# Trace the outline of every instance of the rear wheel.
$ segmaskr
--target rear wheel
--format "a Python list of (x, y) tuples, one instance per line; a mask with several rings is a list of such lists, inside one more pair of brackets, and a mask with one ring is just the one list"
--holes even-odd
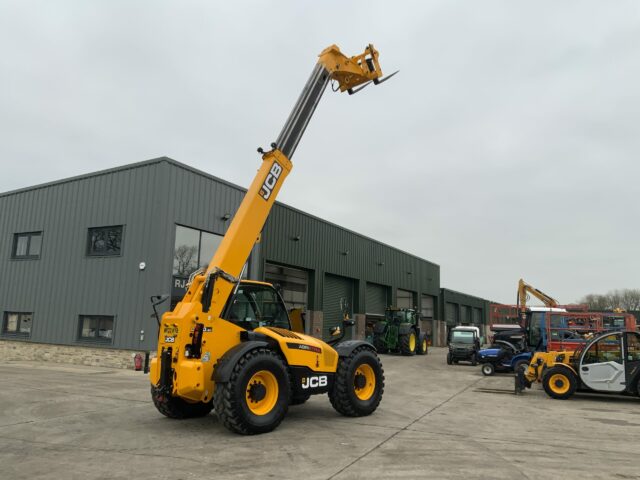
[(160, 388), (151, 385), (151, 394), (153, 402), (158, 411), (169, 418), (178, 419), (192, 418), (206, 416), (211, 412), (213, 405), (211, 401), (206, 403), (200, 402), (189, 403), (181, 398), (164, 393)]
[(543, 387), (546, 393), (553, 398), (562, 400), (570, 398), (575, 392), (577, 388), (577, 379), (574, 373), (570, 370), (566, 368), (556, 366), (549, 369), (544, 373), (542, 380)]
[(422, 355), (426, 355), (428, 352), (428, 348), (427, 335), (423, 333), (418, 338), (418, 342), (416, 352), (417, 350), (417, 354)]
[(484, 376), (492, 376), (495, 372), (495, 368), (493, 364), (491, 363), (484, 363), (481, 367), (481, 371)]
[(416, 351), (417, 341), (417, 336), (414, 330), (412, 330), (407, 334), (400, 335), (400, 352), (404, 355), (410, 356), (415, 355)]
[(384, 390), (384, 374), (382, 366), (375, 352), (366, 347), (357, 347), (349, 356), (340, 358), (333, 388), (329, 393), (329, 398), (334, 409), (343, 415), (353, 417), (369, 415), (375, 411), (381, 400)]
[(255, 434), (269, 432), (277, 427), (286, 414), (290, 397), (290, 386), (288, 374), (284, 363), (276, 353), (268, 349), (258, 348), (247, 353), (241, 357), (234, 367), (228, 382), (215, 385), (214, 404), (217, 415), (225, 427), (232, 431), (243, 434)]

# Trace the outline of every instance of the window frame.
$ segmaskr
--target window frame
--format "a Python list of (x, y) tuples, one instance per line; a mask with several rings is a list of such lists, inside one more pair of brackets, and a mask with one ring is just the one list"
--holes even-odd
[[(82, 343), (86, 343), (102, 345), (112, 345), (114, 341), (116, 329), (116, 315), (108, 315), (86, 314), (78, 314), (77, 335), (76, 341)], [(112, 320), (112, 329), (111, 327), (112, 334), (111, 338), (101, 337), (98, 336), (94, 337), (87, 337), (82, 335), (84, 319), (88, 318), (97, 318), (101, 320), (108, 319)], [(98, 332), (100, 329), (100, 320), (98, 323)]]
[[(124, 253), (125, 224), (112, 224), (114, 225), (109, 225), (93, 227), (88, 227), (87, 232), (85, 254), (85, 258), (101, 258), (122, 257)], [(111, 228), (120, 228), (121, 232), (120, 249), (118, 253), (114, 253), (110, 254), (108, 253), (101, 253), (91, 254), (91, 232), (95, 230), (105, 229), (109, 229)]]
[[(40, 259), (42, 253), (43, 237), (43, 230), (38, 231), (20, 232), (13, 234), (13, 238), (11, 254), (11, 260), (35, 260)], [(40, 252), (36, 255), (31, 255), (28, 253), (30, 249), (31, 243), (31, 239), (35, 236), (40, 236), (41, 240), (40, 247)], [(25, 255), (17, 255), (17, 251), (18, 239), (25, 236), (28, 238), (26, 250), (27, 254)]]
[[(5, 311), (3, 316), (2, 323), (2, 329), (0, 333), (3, 337), (19, 338), (23, 339), (30, 338), (33, 328), (33, 322), (34, 312), (27, 312)], [(31, 325), (30, 329), (28, 333), (19, 331), (22, 323), (22, 317), (27, 315), (31, 316)], [(18, 319), (16, 331), (7, 331), (8, 323), (8, 319), (9, 315), (18, 315)]]

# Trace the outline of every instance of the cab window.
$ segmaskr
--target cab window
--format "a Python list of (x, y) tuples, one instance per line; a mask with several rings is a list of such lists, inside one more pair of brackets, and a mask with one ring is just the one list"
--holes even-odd
[(614, 362), (622, 364), (622, 360), (621, 337), (617, 335), (608, 335), (591, 345), (584, 355), (582, 363), (587, 364)]
[(636, 333), (629, 332), (626, 334), (627, 350), (627, 357), (626, 357), (628, 361), (636, 361), (640, 360), (640, 334)]
[(528, 333), (529, 337), (528, 342), (531, 347), (537, 348), (541, 346), (541, 328), (543, 323), (544, 317), (544, 312), (530, 312)]
[(228, 310), (227, 319), (241, 327), (250, 330), (263, 326), (270, 326), (290, 329), (288, 316), (283, 304), (274, 290), (268, 287), (257, 285), (243, 285), (238, 290), (236, 294), (233, 298), (232, 303)]

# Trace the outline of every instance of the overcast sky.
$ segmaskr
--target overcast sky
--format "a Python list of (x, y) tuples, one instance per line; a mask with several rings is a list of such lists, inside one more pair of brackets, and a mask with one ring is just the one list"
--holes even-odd
[(370, 41), (378, 48), (383, 72), (402, 71), (392, 80), (351, 97), (327, 92), (293, 158), (294, 168), (278, 200), (441, 265), (441, 286), (512, 304), (520, 276), (563, 302), (575, 301), (585, 294), (619, 288), (639, 288), (640, 186), (640, 1), (437, 1), (395, 2), (295, 1), (283, 2), (0, 1), (0, 11), (0, 192), (165, 155), (245, 187), (250, 183), (261, 160), (254, 150), (275, 140), (322, 48), (336, 42), (347, 55), (359, 54)]

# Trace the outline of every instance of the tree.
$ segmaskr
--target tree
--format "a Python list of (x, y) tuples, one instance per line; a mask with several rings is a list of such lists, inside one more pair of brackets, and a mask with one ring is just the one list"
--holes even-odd
[(624, 289), (620, 290), (613, 290), (605, 294), (587, 294), (580, 302), (588, 305), (589, 310), (600, 311), (612, 310), (619, 308), (628, 311), (633, 311), (640, 310), (640, 289)]
[(179, 245), (174, 252), (174, 271), (176, 275), (183, 276), (188, 276), (197, 269), (197, 254), (198, 248), (195, 246)]

